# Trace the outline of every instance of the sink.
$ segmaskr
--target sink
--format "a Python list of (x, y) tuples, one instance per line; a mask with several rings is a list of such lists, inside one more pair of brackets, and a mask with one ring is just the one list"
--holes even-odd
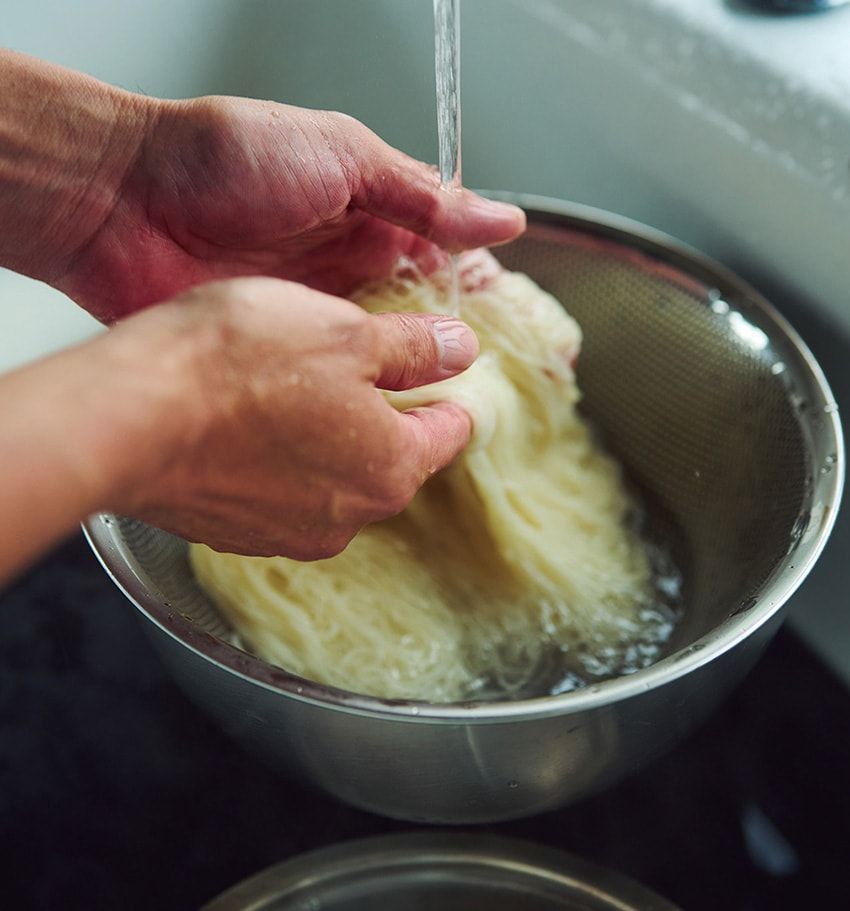
[[(821, 361), (841, 408), (850, 413), (850, 59), (850, 7), (815, 15), (769, 15), (741, 3), (718, 0), (464, 0), (462, 33), (464, 177), (467, 184), (564, 198), (618, 212), (674, 235), (726, 264), (762, 290), (795, 324)], [(144, 4), (116, 4), (103, 0), (58, 5), (48, 0), (5, 0), (4, 44), (86, 71), (133, 90), (171, 97), (213, 93), (241, 94), (345, 111), (361, 118), (389, 141), (421, 158), (436, 161), (430, 4), (421, 0), (306, 0), (238, 2), (231, 0), (149, 0)], [(100, 330), (96, 324), (43, 285), (0, 271), (0, 370)], [(790, 607), (792, 625), (850, 685), (850, 613), (843, 604), (850, 550), (850, 514), (844, 512), (824, 557)]]

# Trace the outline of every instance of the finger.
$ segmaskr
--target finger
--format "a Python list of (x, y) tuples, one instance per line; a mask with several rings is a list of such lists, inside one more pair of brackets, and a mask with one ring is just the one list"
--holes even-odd
[(403, 433), (408, 436), (411, 444), (413, 467), (421, 484), (430, 476), (448, 466), (469, 442), (472, 430), (472, 422), (466, 411), (458, 405), (446, 402), (440, 402), (414, 409), (398, 414)]
[(479, 348), (477, 339), (472, 329), (459, 319), (431, 314), (405, 313), (382, 313), (371, 316), (378, 328), (378, 372), (374, 379), (376, 386), (383, 389), (396, 390), (407, 389), (446, 379), (465, 370), (477, 357)]
[(442, 186), (435, 169), (396, 150), (359, 122), (346, 118), (346, 129), (335, 130), (333, 138), (345, 160), (351, 183), (352, 203), (363, 211), (410, 230), (446, 249), (454, 251), (509, 242), (523, 232), (526, 224), (525, 214), (516, 206), (488, 200), (466, 189), (450, 189)]

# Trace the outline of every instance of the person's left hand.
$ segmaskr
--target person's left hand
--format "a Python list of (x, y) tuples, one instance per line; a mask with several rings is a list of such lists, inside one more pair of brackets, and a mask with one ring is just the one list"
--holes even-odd
[(68, 270), (54, 283), (98, 317), (107, 322), (194, 285), (218, 278), (260, 273), (295, 280), (332, 294), (345, 294), (362, 282), (386, 275), (399, 255), (414, 257), (426, 271), (445, 260), (440, 249), (455, 250), (502, 243), (515, 237), (525, 226), (521, 209), (484, 200), (470, 191), (444, 190), (434, 169), (390, 147), (358, 121), (341, 114), (300, 109), (269, 102), (211, 96), (191, 101), (162, 102), (147, 128), (139, 154), (104, 220), (71, 258)]

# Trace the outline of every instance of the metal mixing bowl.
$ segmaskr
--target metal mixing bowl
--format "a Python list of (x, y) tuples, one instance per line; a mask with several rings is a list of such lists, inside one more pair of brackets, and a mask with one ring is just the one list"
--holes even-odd
[(685, 579), (685, 612), (662, 660), (648, 669), (567, 694), (514, 702), (443, 705), (386, 701), (335, 690), (288, 674), (239, 649), (227, 624), (197, 587), (187, 563), (185, 543), (131, 519), (96, 515), (86, 526), (92, 546), (108, 572), (145, 618), (163, 657), (187, 694), (254, 750), (351, 804), (386, 815), (418, 821), (476, 822), (514, 818), (553, 808), (598, 790), (642, 765), (692, 729), (750, 668), (780, 623), (780, 609), (811, 569), (832, 528), (843, 482), (844, 455), (835, 404), (820, 369), (793, 330), (755, 291), (729, 272), (665, 236), (616, 216), (550, 200), (501, 195), (521, 204), (529, 213), (529, 233), (496, 253), (508, 268), (525, 271), (564, 302), (586, 332), (579, 368), (585, 408), (645, 499), (653, 526), (669, 541)]
[(517, 911), (677, 911), (676, 907), (632, 880), (568, 854), (518, 840), (492, 836), (439, 832), (416, 832), (345, 842), (292, 858), (245, 880), (204, 907), (202, 911), (372, 911), (378, 906), (384, 911)]

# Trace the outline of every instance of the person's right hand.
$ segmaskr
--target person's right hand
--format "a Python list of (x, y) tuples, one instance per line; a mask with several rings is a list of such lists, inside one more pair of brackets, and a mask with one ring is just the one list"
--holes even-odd
[(473, 331), (457, 319), (421, 314), (368, 314), (349, 302), (289, 282), (252, 277), (203, 286), (127, 321), (114, 329), (114, 343), (138, 346), (138, 355), (149, 362), (155, 347), (163, 347), (161, 358), (171, 358), (187, 339), (191, 354), (181, 390), (184, 411), (191, 416), (176, 439), (162, 445), (160, 458), (143, 467), (133, 485), (111, 505), (181, 535), (224, 551), (314, 559), (340, 552), (363, 525), (399, 513), (429, 476), (447, 465), (468, 442), (471, 421), (461, 408), (443, 402), (402, 414), (394, 410), (376, 389), (404, 389), (444, 379), (467, 368), (479, 351)]
[(402, 511), (428, 476), (446, 466), (467, 443), (471, 429), (469, 416), (458, 406), (440, 403), (399, 414), (378, 389), (402, 389), (437, 381), (463, 371), (478, 354), (477, 339), (466, 324), (445, 316), (414, 314), (369, 314), (352, 303), (281, 279), (253, 277), (208, 284), (128, 318), (97, 338), (0, 377), (0, 463), (5, 468), (0, 497), (0, 583), (86, 516), (102, 510), (134, 515), (180, 535), (225, 551), (316, 560), (340, 552), (362, 526)]

